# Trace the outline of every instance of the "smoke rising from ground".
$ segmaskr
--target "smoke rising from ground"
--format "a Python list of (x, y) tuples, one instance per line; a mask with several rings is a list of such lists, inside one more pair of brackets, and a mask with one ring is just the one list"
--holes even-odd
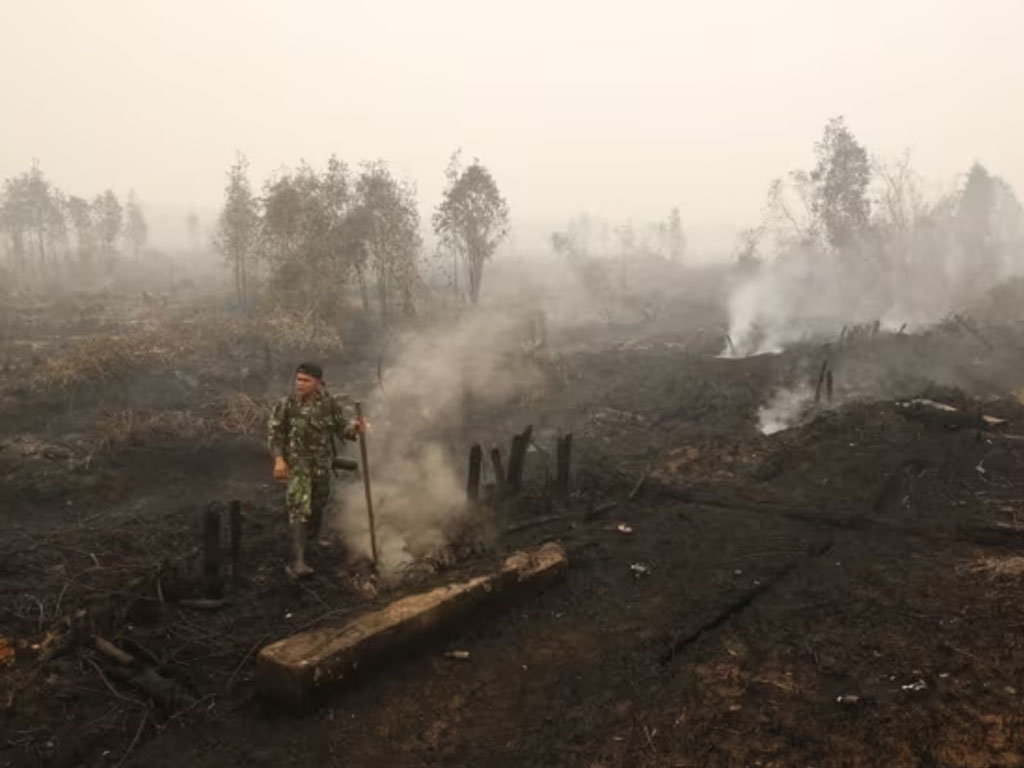
[[(812, 172), (797, 171), (770, 186), (765, 219), (746, 244), (747, 275), (736, 284), (728, 300), (730, 339), (722, 356), (742, 356), (778, 351), (804, 338), (839, 334), (844, 326), (879, 322), (882, 328), (921, 330), (984, 298), (992, 288), (1009, 278), (1024, 275), (1024, 212), (1011, 186), (976, 162), (957, 189), (927, 202), (907, 154), (894, 162), (868, 161), (866, 151), (856, 141), (840, 117), (830, 122), (815, 149), (817, 162)], [(761, 240), (770, 248), (762, 260), (754, 258)]]
[[(467, 401), (478, 407), (502, 404), (543, 383), (538, 369), (518, 353), (523, 335), (522, 317), (512, 314), (473, 308), (444, 328), (410, 332), (399, 338), (393, 362), (382, 369), (379, 383), (364, 407), (373, 428), (368, 437), (380, 567), (383, 573), (394, 573), (407, 564), (440, 551), (449, 542), (463, 520), (465, 509), (465, 447), (459, 439)], [(370, 555), (368, 523), (363, 487), (359, 482), (346, 484), (340, 491), (335, 524), (354, 553)]]

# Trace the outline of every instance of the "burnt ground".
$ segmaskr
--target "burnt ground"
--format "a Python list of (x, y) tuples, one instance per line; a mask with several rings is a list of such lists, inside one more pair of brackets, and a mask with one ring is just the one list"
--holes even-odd
[[(1024, 763), (1024, 615), (1021, 511), (1024, 409), (1009, 393), (1024, 380), (1019, 330), (1005, 325), (983, 328), (986, 343), (949, 327), (914, 337), (883, 335), (840, 346), (801, 346), (781, 355), (724, 361), (715, 331), (623, 327), (555, 337), (545, 396), (496, 413), (472, 413), (465, 438), (496, 441), (532, 422), (539, 450), (527, 454), (534, 483), (523, 499), (488, 524), (518, 528), (376, 598), (359, 591), (356, 571), (336, 549), (316, 555), (317, 577), (295, 586), (281, 573), (282, 527), (279, 491), (266, 484), (267, 461), (258, 435), (213, 430), (188, 440), (165, 426), (115, 448), (90, 452), (59, 410), (13, 387), (4, 409), (17, 423), (2, 452), (7, 524), (0, 567), (0, 633), (15, 645), (15, 662), (0, 673), (0, 765), (231, 765), (908, 766), (1010, 766)], [(402, 593), (490, 566), (509, 551), (549, 540), (562, 542), (570, 556), (568, 581), (492, 620), (480, 621), (392, 663), (354, 690), (338, 693), (300, 717), (267, 710), (253, 695), (253, 653), (262, 644), (312, 624), (336, 621)], [(220, 611), (190, 609), (179, 600), (196, 595), (197, 511), (211, 499), (242, 499), (247, 533), (242, 575)], [(812, 380), (827, 353), (836, 373), (836, 401), (805, 408), (797, 426), (766, 437), (756, 429), (758, 409), (776, 389)], [(575, 433), (575, 492), (569, 510), (553, 510), (539, 485), (549, 459), (543, 450), (560, 429)], [(174, 684), (166, 701), (155, 703), (91, 648), (93, 633), (102, 634)], [(892, 406), (895, 397), (919, 395), (1006, 420), (990, 430), (910, 419)], [(165, 398), (165, 409), (180, 410), (197, 401), (194, 388)], [(444, 649), (468, 650), (469, 660), (446, 659)]]

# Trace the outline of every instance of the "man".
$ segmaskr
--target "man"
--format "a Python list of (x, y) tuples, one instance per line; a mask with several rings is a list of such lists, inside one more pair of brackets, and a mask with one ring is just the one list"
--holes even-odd
[(322, 367), (314, 363), (303, 363), (296, 369), (294, 393), (280, 399), (273, 409), (269, 421), (269, 447), (274, 459), (273, 474), (275, 480), (287, 482), (286, 500), (291, 541), (292, 562), (286, 569), (293, 578), (306, 578), (314, 572), (305, 562), (305, 544), (307, 536), (318, 536), (330, 492), (330, 476), (335, 437), (354, 441), (366, 426), (360, 422), (343, 420), (340, 400), (324, 391)]

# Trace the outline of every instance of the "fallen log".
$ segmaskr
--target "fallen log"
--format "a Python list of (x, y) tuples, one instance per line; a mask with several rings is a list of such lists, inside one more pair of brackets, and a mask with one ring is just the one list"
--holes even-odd
[(568, 564), (564, 550), (557, 544), (549, 543), (532, 552), (522, 552), (512, 555), (497, 572), (402, 598), (379, 610), (360, 616), (342, 626), (317, 628), (285, 638), (263, 648), (257, 656), (257, 687), (264, 698), (288, 707), (297, 708), (306, 706), (323, 690), (350, 682), (397, 652), (428, 641), (452, 629), (454, 625), (485, 608), (495, 608), (530, 593), (539, 592), (564, 577)]
[(948, 405), (925, 398), (918, 398), (908, 401), (898, 402), (893, 405), (896, 412), (907, 418), (952, 429), (960, 429), (985, 428), (990, 425), (981, 414), (963, 411)]

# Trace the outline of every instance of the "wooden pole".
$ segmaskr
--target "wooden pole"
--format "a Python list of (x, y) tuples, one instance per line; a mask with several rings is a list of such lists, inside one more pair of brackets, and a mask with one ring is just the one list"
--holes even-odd
[(230, 519), (230, 548), (231, 568), (232, 578), (237, 579), (239, 575), (239, 569), (242, 535), (242, 523), (241, 504), (240, 500), (232, 500), (229, 505)]
[(521, 489), (525, 460), (525, 456), (532, 434), (532, 426), (527, 426), (523, 433), (513, 437), (512, 446), (508, 470), (508, 488), (510, 492), (516, 492)]
[(221, 572), (220, 532), (221, 526), (221, 504), (216, 501), (207, 505), (203, 513), (203, 570), (205, 595), (212, 598), (220, 598), (222, 591), (220, 576)]
[(505, 495), (507, 490), (505, 469), (504, 469), (500, 449), (494, 446), (491, 451), (491, 458), (492, 466), (495, 478), (495, 490), (497, 497), (501, 498)]
[(557, 439), (556, 448), (556, 478), (555, 483), (556, 497), (560, 503), (566, 504), (568, 500), (572, 438), (573, 434), (569, 433)]
[[(375, 531), (375, 523), (370, 475), (369, 468), (367, 443), (364, 430), (360, 429), (358, 438), (360, 447), (362, 473), (367, 509), (372, 557), (375, 569), (377, 567), (378, 559), (377, 545)], [(355, 407), (357, 420), (362, 424), (363, 416), (361, 402), (357, 401)]]
[(469, 464), (467, 486), (467, 497), (468, 501), (475, 504), (479, 501), (482, 463), (482, 449), (479, 443), (475, 443), (471, 448), (469, 458)]
[(833, 399), (833, 373), (830, 367), (826, 375), (826, 386), (827, 400), (831, 403)]
[(823, 385), (828, 367), (828, 361), (826, 358), (822, 363), (819, 374), (815, 394), (815, 405), (817, 405), (820, 401), (822, 387)]

